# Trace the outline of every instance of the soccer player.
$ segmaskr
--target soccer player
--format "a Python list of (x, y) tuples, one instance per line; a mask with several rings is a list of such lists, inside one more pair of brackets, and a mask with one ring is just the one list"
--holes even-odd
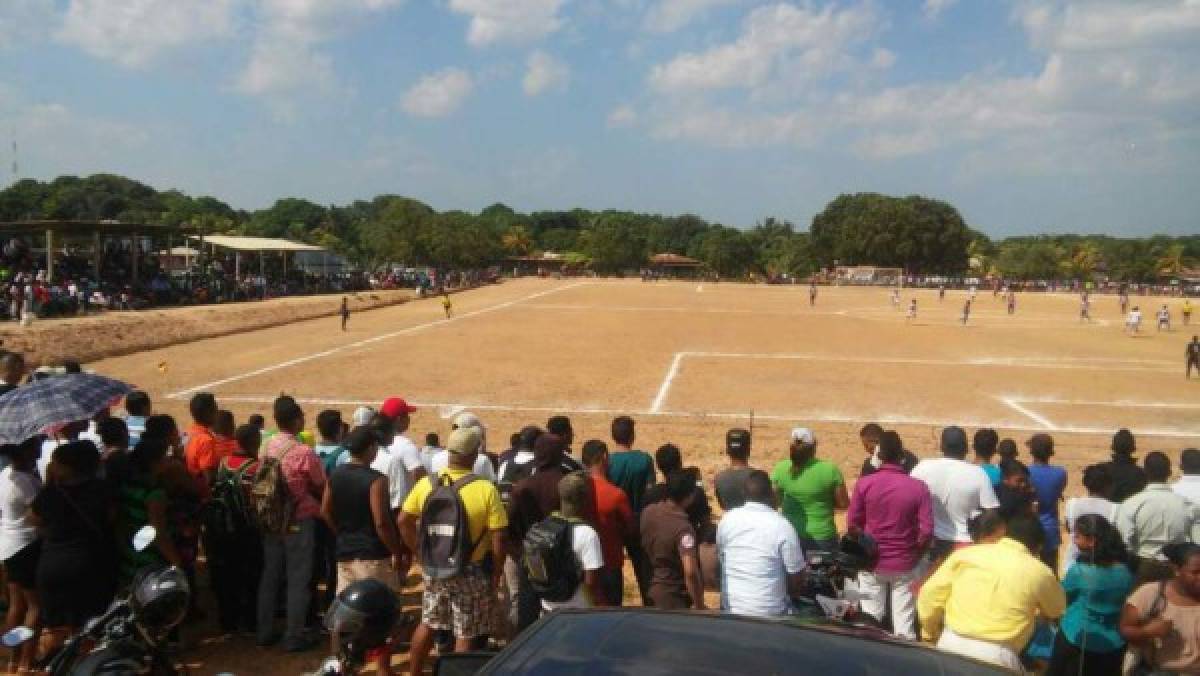
[(344, 333), (347, 329), (347, 325), (350, 314), (350, 311), (348, 305), (348, 299), (344, 297), (342, 300), (340, 311), (341, 323), (341, 329)]
[(1011, 291), (1007, 291), (1007, 312), (1010, 316), (1015, 314), (1016, 304), (1016, 299), (1015, 292)]
[(1193, 308), (1190, 299), (1185, 299), (1182, 306), (1183, 326), (1189, 326)]
[(1200, 376), (1200, 336), (1194, 336), (1192, 342), (1187, 345), (1186, 352), (1186, 378), (1190, 379), (1192, 370), (1194, 367)]
[(973, 300), (969, 299), (965, 302), (962, 313), (961, 321), (964, 326), (968, 323), (969, 317), (971, 310), (972, 301)]
[(946, 288), (944, 284), (939, 286), (939, 302), (944, 301), (946, 293)]
[(443, 292), (442, 303), (447, 320), (448, 319), (452, 318), (452, 303), (447, 293)]
[(1090, 314), (1090, 300), (1089, 296), (1086, 292), (1081, 295), (1080, 304), (1080, 321), (1091, 321)]
[(1134, 306), (1132, 310), (1130, 311), (1126, 320), (1126, 329), (1131, 335), (1133, 334), (1140, 333), (1140, 326), (1142, 317), (1140, 309), (1138, 306)]
[(814, 281), (810, 286), (809, 293), (810, 307), (815, 305), (818, 293), (818, 289), (816, 284)]
[(917, 316), (917, 299), (914, 298), (910, 300), (910, 302), (907, 313), (907, 320), (915, 320)]
[(970, 300), (973, 301), (976, 299), (978, 289), (976, 285), (972, 285), (969, 290)]
[(1129, 299), (1128, 294), (1126, 290), (1122, 289), (1119, 293), (1119, 301), (1121, 313), (1123, 315), (1127, 314), (1129, 303)]
[(893, 288), (891, 295), (891, 303), (894, 309), (899, 310), (901, 300), (900, 296), (900, 292), (898, 288)]
[(1170, 312), (1167, 304), (1163, 304), (1157, 314), (1157, 326), (1156, 330), (1160, 332), (1165, 329), (1169, 332), (1170, 330)]

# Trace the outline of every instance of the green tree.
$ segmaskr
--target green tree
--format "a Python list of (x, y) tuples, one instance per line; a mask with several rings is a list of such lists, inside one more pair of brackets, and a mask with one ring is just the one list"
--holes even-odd
[(819, 214), (814, 217), (810, 230), (813, 249), (819, 261), (827, 265), (836, 261), (842, 264), (900, 267), (911, 273), (957, 273), (967, 269), (967, 249), (972, 235), (957, 210), (946, 203), (917, 196), (898, 198), (871, 193), (838, 196)]
[(748, 237), (740, 230), (715, 224), (695, 237), (689, 248), (689, 256), (702, 261), (712, 270), (727, 278), (742, 278), (752, 270), (755, 264), (756, 252)]
[(638, 269), (647, 263), (645, 222), (636, 215), (624, 212), (605, 212), (594, 219), (588, 228), (584, 229), (580, 236), (581, 251), (591, 259), (592, 268), (600, 272), (614, 273)]

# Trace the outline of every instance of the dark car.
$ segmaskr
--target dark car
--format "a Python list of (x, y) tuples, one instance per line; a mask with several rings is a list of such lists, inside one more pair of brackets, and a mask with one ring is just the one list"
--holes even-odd
[(631, 609), (560, 610), (539, 621), (498, 654), (449, 655), (440, 659), (434, 672), (438, 676), (455, 676), (505, 674), (568, 676), (714, 674), (853, 676), (935, 674), (981, 676), (1008, 674), (1004, 669), (939, 651), (924, 645), (892, 639), (874, 631), (806, 621), (770, 620), (733, 616)]

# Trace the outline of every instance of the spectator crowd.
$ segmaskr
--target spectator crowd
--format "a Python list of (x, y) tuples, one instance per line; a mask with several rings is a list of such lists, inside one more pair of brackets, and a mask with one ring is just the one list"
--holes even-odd
[[(510, 639), (550, 612), (634, 602), (664, 610), (705, 611), (713, 598), (720, 612), (769, 618), (794, 613), (811, 581), (813, 555), (865, 551), (870, 561), (845, 582), (845, 599), (857, 601), (847, 617), (1020, 673), (1095, 674), (1200, 672), (1200, 450), (1188, 449), (1178, 458), (1183, 477), (1172, 483), (1173, 460), (1157, 450), (1138, 460), (1136, 438), (1126, 429), (1112, 436), (1111, 459), (1083, 470), (1086, 496), (1064, 499), (1069, 474), (1054, 462), (1055, 440), (1036, 433), (1020, 447), (991, 430), (942, 429), (939, 457), (917, 458), (898, 433), (870, 423), (861, 428), (864, 463), (851, 488), (837, 464), (820, 457), (817, 434), (802, 426), (789, 431), (786, 454), (767, 469), (756, 464), (751, 431), (731, 428), (724, 439), (728, 463), (709, 485), (673, 443), (641, 451), (634, 419), (614, 418), (607, 439), (577, 439), (570, 419), (562, 415), (519, 430), (501, 444), (477, 415), (459, 413), (445, 442), (431, 433), (418, 445), (408, 436), (414, 407), (398, 396), (351, 412), (320, 410), (312, 420), (295, 399), (282, 394), (273, 403), (270, 428), (260, 415), (239, 423), (209, 392), (192, 396), (186, 425), (156, 411), (145, 391), (126, 396), (123, 415), (106, 412), (0, 449), (0, 555), (7, 581), (7, 625), (36, 627), (41, 639), (14, 650), (13, 667), (28, 669), (106, 607), (139, 569), (149, 565), (175, 565), (212, 594), (221, 631), (252, 635), (260, 648), (302, 653), (324, 645), (321, 617), (339, 593), (360, 580), (377, 580), (398, 595), (418, 568), (422, 579), (420, 618), (376, 655), (380, 673), (391, 673), (390, 659), (407, 638), (410, 673), (421, 674), (433, 652), (476, 650)], [(18, 354), (0, 359), (0, 397), (22, 386), (25, 367)], [(130, 538), (148, 524), (159, 534), (152, 547), (137, 552)]]

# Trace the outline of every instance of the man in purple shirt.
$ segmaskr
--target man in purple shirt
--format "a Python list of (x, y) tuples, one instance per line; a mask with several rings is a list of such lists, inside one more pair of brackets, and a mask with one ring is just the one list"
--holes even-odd
[(859, 574), (859, 590), (865, 597), (861, 602), (861, 609), (882, 621), (890, 594), (893, 634), (903, 638), (916, 640), (915, 603), (912, 585), (916, 578), (921, 559), (933, 536), (933, 511), (931, 495), (925, 483), (907, 475), (901, 465), (904, 455), (903, 444), (897, 432), (887, 431), (880, 438), (879, 458), (883, 462), (878, 471), (856, 482), (848, 513), (848, 527), (851, 532), (865, 532), (878, 542), (879, 558), (875, 571)]

